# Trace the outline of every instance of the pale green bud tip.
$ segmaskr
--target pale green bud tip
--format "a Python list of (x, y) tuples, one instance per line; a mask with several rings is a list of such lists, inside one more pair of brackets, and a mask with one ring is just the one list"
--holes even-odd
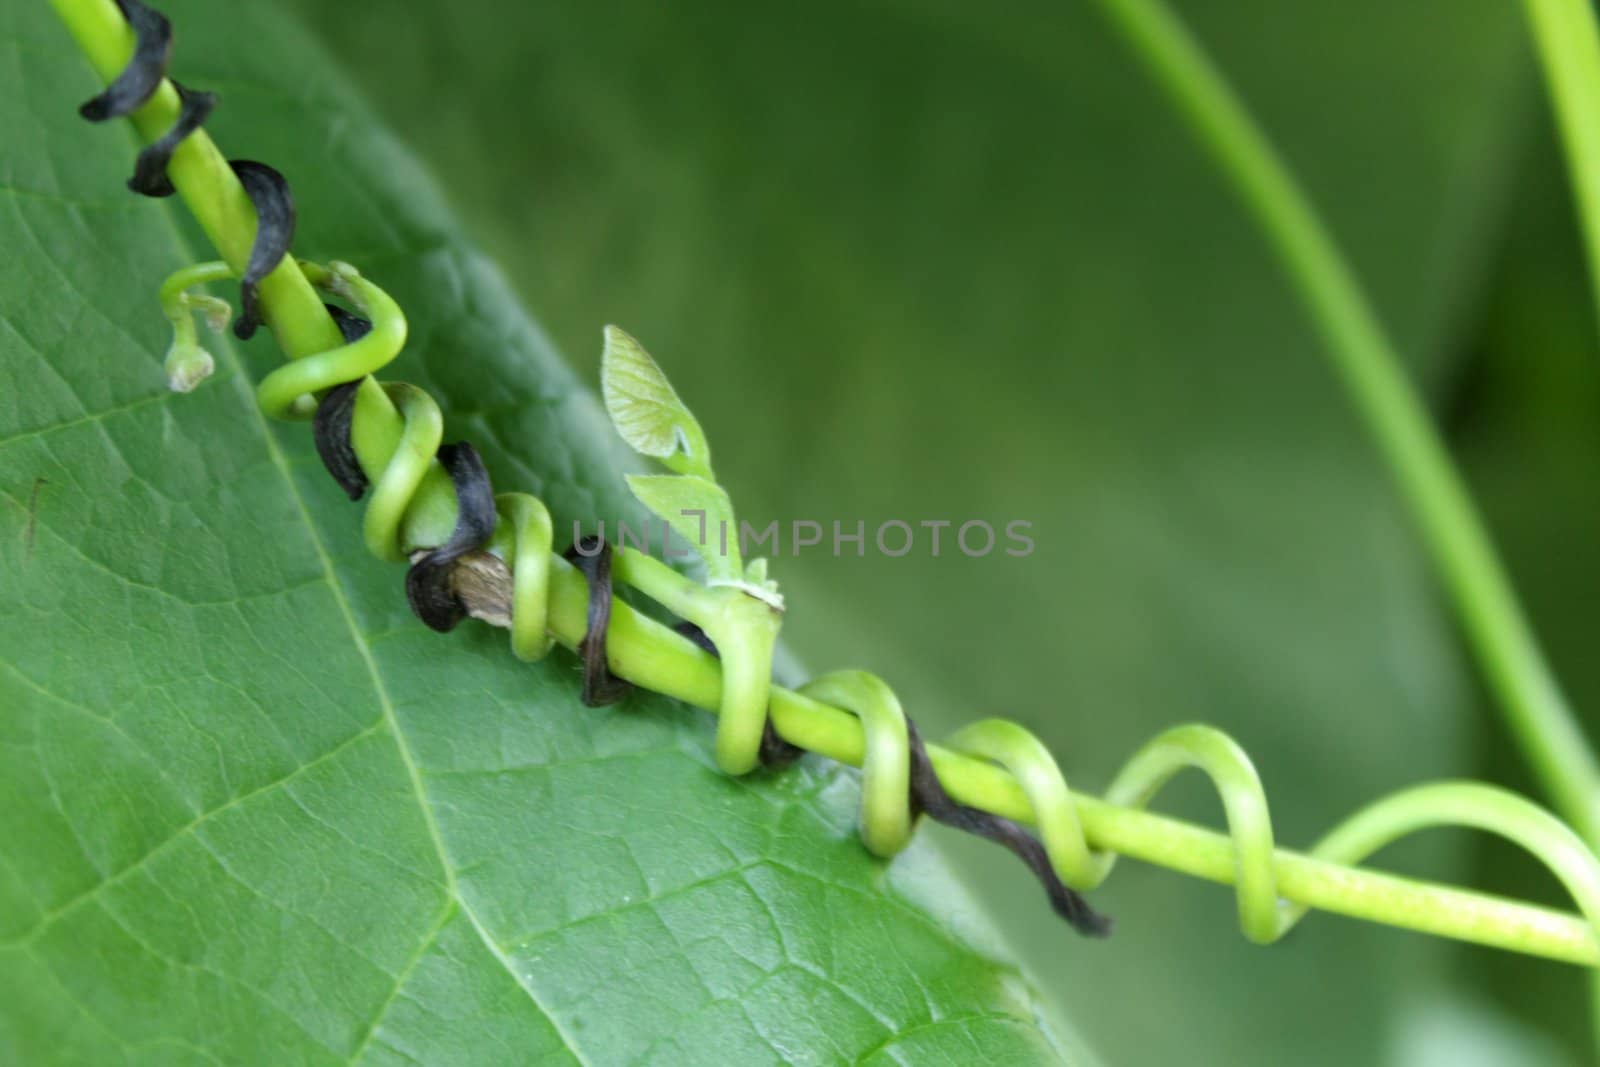
[(186, 299), (189, 308), (202, 314), (207, 325), (212, 331), (220, 333), (226, 330), (232, 314), (231, 305), (225, 300), (198, 294), (189, 294)]
[(329, 263), (329, 290), (344, 299), (359, 303), (357, 284), (362, 280), (362, 276), (355, 266), (349, 263), (335, 260)]
[(168, 351), (164, 364), (169, 386), (175, 392), (186, 393), (192, 390), (214, 372), (214, 360), (209, 352), (195, 344), (175, 343)]

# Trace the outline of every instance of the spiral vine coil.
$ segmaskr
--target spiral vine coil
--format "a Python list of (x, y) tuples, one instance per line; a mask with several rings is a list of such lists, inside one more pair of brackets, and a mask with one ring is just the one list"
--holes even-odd
[[(359, 386), (398, 356), (407, 335), (405, 315), (393, 299), (349, 264), (300, 264), (314, 286), (355, 309), (328, 305), (345, 343), (275, 369), (257, 386), (257, 403), (272, 418), (312, 418), (318, 453), (332, 476), (354, 500), (368, 496), (362, 531), (368, 549), (383, 560), (410, 561), (406, 590), (413, 609), (429, 626), (447, 631), (469, 613), (454, 579), (458, 562), (485, 551), (509, 569), (511, 646), (518, 658), (539, 661), (554, 647), (550, 618), (554, 526), (545, 504), (527, 493), (494, 494), (482, 464), (469, 444), (444, 445), (442, 412), (425, 390), (399, 381), (380, 385), (404, 422), (398, 446), (381, 472), (364, 471), (350, 442), (363, 411), (356, 398)], [(936, 771), (933, 754), (885, 681), (863, 671), (839, 671), (802, 685), (799, 695), (842, 709), (859, 720), (863, 738), (860, 832), (867, 849), (886, 858), (905, 848), (921, 815), (994, 840), (1017, 853), (1042, 882), (1057, 913), (1083, 934), (1103, 935), (1110, 927), (1079, 895), (1100, 885), (1111, 872), (1114, 857), (1092, 849), (1064, 774), (1044, 743), (1019, 724), (992, 718), (956, 732), (942, 750), (1001, 767), (1019, 784), (1037, 833), (1028, 833), (1019, 822), (953, 800)], [(1281, 900), (1273, 832), (1264, 790), (1250, 759), (1232, 739), (1209, 726), (1189, 725), (1167, 731), (1143, 747), (1124, 766), (1105, 795), (1109, 805), (1143, 809), (1167, 781), (1186, 768), (1199, 769), (1217, 786), (1233, 843), (1240, 924), (1249, 940), (1266, 943), (1283, 936), (1307, 910)], [(1531, 803), (1485, 785), (1446, 783), (1407, 790), (1360, 810), (1310, 851), (1314, 859), (1353, 864), (1398, 837), (1430, 825), (1468, 825), (1509, 837), (1537, 855), (1559, 875), (1592, 925), (1600, 926), (1600, 865), (1567, 826)], [(260, 319), (254, 286), (286, 256), (294, 226), (293, 202), (283, 177), (264, 164), (232, 164), (257, 211), (258, 227), (241, 281), (243, 309), (234, 331), (246, 337)], [(114, 0), (136, 34), (137, 45), (125, 71), (80, 111), (93, 122), (130, 114), (162, 85), (172, 45), (168, 20), (136, 0)], [(588, 629), (578, 646), (585, 666), (585, 703), (605, 703), (619, 692), (606, 672), (613, 581), (610, 545), (583, 541), (569, 552), (588, 584)], [(443, 544), (417, 550), (401, 540), (405, 516), (436, 459), (449, 474), (457, 502), (455, 530)], [(165, 165), (180, 142), (202, 126), (217, 97), (177, 87), (182, 104), (177, 123), (141, 153), (129, 187), (147, 196), (170, 195)], [(225, 263), (209, 263), (179, 271), (162, 290), (180, 335), (190, 287), (235, 276)], [(761, 733), (761, 763), (777, 766), (795, 752), (766, 715)], [(674, 610), (675, 604), (629, 555), (631, 585)], [(718, 651), (700, 627), (688, 623), (679, 631), (702, 648)], [(761, 709), (772, 691), (769, 677), (760, 683)], [(645, 556), (649, 564), (680, 582), (675, 573)]]

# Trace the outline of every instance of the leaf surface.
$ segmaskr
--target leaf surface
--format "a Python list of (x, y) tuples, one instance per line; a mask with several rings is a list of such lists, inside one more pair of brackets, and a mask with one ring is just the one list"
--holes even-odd
[[(441, 639), (408, 615), (399, 572), (362, 551), (358, 514), (320, 469), (305, 425), (267, 425), (252, 400), (251, 383), (280, 358), (266, 336), (244, 348), (219, 338), (217, 375), (188, 397), (167, 392), (159, 360), (169, 341), (154, 291), (168, 272), (207, 253), (178, 204), (137, 199), (122, 187), (136, 147), (122, 124), (91, 128), (73, 110), (98, 87), (46, 5), (32, 0), (0, 11), (0, 115), (0, 590), (0, 1061), (114, 1063), (898, 1062), (909, 1056), (1006, 1063), (1052, 1060), (1068, 1053), (1040, 1020), (1042, 1009), (934, 855), (922, 847), (886, 869), (855, 840), (852, 776), (810, 763), (775, 777), (730, 782), (711, 766), (707, 717), (643, 693), (605, 712), (579, 706), (576, 662), (564, 652), (531, 667), (511, 656), (505, 633), (471, 625)], [(209, 128), (231, 155), (269, 160), (295, 184), (302, 254), (353, 261), (409, 310), (412, 344), (388, 375), (425, 385), (443, 402), (450, 434), (478, 444), (499, 486), (537, 492), (561, 529), (630, 507), (604, 417), (485, 260), (464, 243), (430, 181), (333, 74), (329, 59), (270, 6), (172, 0), (177, 77), (224, 98)]]

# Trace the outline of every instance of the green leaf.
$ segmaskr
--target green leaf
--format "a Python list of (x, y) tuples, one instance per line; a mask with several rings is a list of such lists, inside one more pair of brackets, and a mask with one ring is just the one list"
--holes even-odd
[[(441, 638), (409, 616), (400, 571), (364, 553), (359, 514), (321, 470), (304, 424), (267, 425), (253, 403), (252, 382), (281, 359), (269, 338), (216, 344), (216, 374), (187, 397), (169, 393), (160, 362), (170, 334), (154, 295), (162, 277), (205, 251), (179, 203), (135, 199), (124, 187), (136, 146), (123, 125), (89, 126), (74, 109), (99, 87), (44, 3), (1, 8), (0, 165), (0, 629), (0, 1061), (8, 1063), (381, 1063), (893, 1061), (910, 1057), (1030, 1063), (1072, 1054), (1040, 1021), (1047, 1014), (927, 845), (885, 868), (855, 840), (853, 775), (810, 762), (783, 774), (731, 782), (712, 767), (710, 718), (644, 693), (612, 712), (581, 707), (574, 657), (519, 664), (503, 632), (472, 624)], [(451, 435), (478, 444), (499, 488), (538, 491), (563, 529), (576, 520), (633, 512), (599, 404), (560, 361), (492, 266), (466, 244), (431, 181), (350, 93), (326, 54), (268, 5), (171, 0), (177, 77), (224, 97), (209, 127), (231, 155), (268, 160), (294, 182), (303, 255), (349, 258), (408, 309), (412, 344), (388, 376), (422, 384), (442, 401)]]
[[(1488, 739), (1448, 620), (1389, 484), (1323, 362), (1322, 345), (1234, 196), (1092, 3), (1031, 0), (1001, 7), (935, 0), (759, 5), (723, 0), (674, 9), (645, 1), (517, 6), (472, 0), (395, 15), (381, 0), (296, 0), (436, 167), (555, 336), (580, 352), (603, 315), (646, 336), (719, 439), (718, 470), (746, 515), (867, 523), (867, 552), (782, 554), (789, 641), (819, 667), (864, 666), (891, 680), (930, 739), (980, 715), (1014, 715), (1047, 738), (1075, 786), (1101, 789), (1136, 746), (1164, 726), (1204, 719), (1237, 734), (1263, 773), (1281, 841), (1302, 846), (1382, 789), (1469, 772)], [(1525, 193), (1517, 154), (1540, 110), (1517, 5), (1488, 0), (1299, 4), (1174, 2), (1262, 122), (1349, 254), (1415, 371), (1459, 429), (1472, 397), (1450, 387), (1474, 346), (1494, 234), (1534, 209), (1564, 211), (1570, 196), (1557, 182)], [(987, 850), (954, 838), (971, 877), (1056, 1003), (1113, 1063), (1387, 1063), (1429, 974), (1512, 985), (1503, 974), (1538, 972), (1546, 1011), (1585, 1031), (1581, 973), (1313, 915), (1287, 944), (1263, 950), (1241, 940), (1230, 894), (1125, 862), (1094, 900), (1119, 920), (1108, 946), (1062, 945), (1029, 884)], [(921, 530), (914, 554), (884, 560), (870, 540), (881, 521), (1032, 520), (1033, 554), (970, 559)], [(1592, 673), (1592, 582), (1551, 581), (1582, 606), (1564, 632)], [(1157, 807), (1221, 825), (1216, 798), (1200, 782), (1181, 782)], [(1423, 844), (1396, 865), (1472, 882), (1466, 855)], [(451, 72), (448, 92), (406, 73), (438, 62), (440, 39), (473, 61)], [(1529, 553), (1542, 566), (1594, 559), (1592, 522), (1558, 552)], [(1537, 498), (1539, 464), (1506, 461), (1507, 475)], [(1522, 368), (1543, 338), (1514, 335), (1505, 346)], [(1575, 260), (1553, 275), (1582, 293), (1585, 267)], [(1593, 433), (1572, 470), (1593, 471)], [(1571, 224), (1544, 242), (1566, 248)]]
[(628, 475), (626, 481), (633, 494), (645, 507), (664, 520), (705, 560), (711, 578), (724, 581), (742, 579), (742, 566), (738, 540), (738, 527), (728, 493), (713, 481), (690, 475)]
[(701, 428), (653, 358), (634, 338), (616, 326), (606, 326), (602, 364), (602, 395), (609, 415), (622, 438), (639, 453), (658, 459), (676, 471), (712, 480), (709, 451)]

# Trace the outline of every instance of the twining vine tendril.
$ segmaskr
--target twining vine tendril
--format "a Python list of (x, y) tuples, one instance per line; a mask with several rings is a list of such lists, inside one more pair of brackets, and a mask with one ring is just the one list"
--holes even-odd
[[(804, 754), (804, 750), (781, 737), (775, 729), (770, 715), (766, 721), (759, 749), (759, 760), (762, 766), (770, 770), (781, 769), (792, 763)], [(699, 626), (685, 620), (674, 627), (675, 631), (687, 637), (698, 646), (713, 655), (718, 655), (716, 646)]]
[[(1600, 863), (1565, 824), (1525, 799), (1489, 786), (1456, 782), (1419, 786), (1379, 801), (1346, 820), (1304, 856), (1276, 849), (1262, 783), (1246, 754), (1226, 734), (1199, 724), (1169, 730), (1134, 754), (1101, 800), (1072, 793), (1055, 759), (1039, 739), (1016, 723), (990, 719), (967, 726), (942, 746), (926, 745), (887, 684), (866, 672), (842, 670), (791, 691), (771, 684), (770, 676), (734, 678), (749, 669), (743, 596), (726, 618), (694, 619), (704, 590), (649, 556), (585, 540), (567, 552), (586, 582), (586, 625), (575, 639), (554, 602), (560, 591), (551, 517), (539, 499), (522, 493), (495, 494), (472, 446), (442, 444), (442, 415), (435, 401), (418, 387), (393, 381), (380, 387), (403, 422), (394, 455), (376, 473), (363, 466), (354, 443), (364, 417), (359, 395), (367, 379), (397, 356), (406, 340), (406, 318), (390, 297), (348, 264), (299, 263), (306, 281), (355, 309), (327, 305), (345, 343), (276, 368), (257, 386), (258, 403), (272, 418), (312, 418), (317, 449), (331, 475), (353, 499), (368, 496), (362, 531), (370, 551), (384, 559), (410, 562), (406, 592), (417, 615), (435, 629), (448, 630), (470, 614), (509, 626), (514, 654), (528, 661), (548, 655), (557, 637), (581, 650), (587, 704), (617, 698), (626, 677), (715, 708), (708, 684), (722, 687), (717, 757), (729, 770), (779, 764), (803, 747), (862, 766), (861, 833), (869, 850), (886, 857), (904, 848), (920, 815), (996, 840), (1018, 854), (1044, 883), (1055, 910), (1081, 933), (1102, 935), (1109, 926), (1078, 894), (1105, 881), (1115, 857), (1094, 847), (1095, 837), (1133, 854), (1237, 886), (1241, 927), (1251, 940), (1266, 943), (1281, 937), (1312, 906), (1592, 965), (1600, 962)], [(1401, 836), (1431, 826), (1469, 826), (1504, 836), (1532, 852), (1554, 871), (1578, 904), (1585, 923), (1562, 913), (1348, 867)], [(263, 164), (235, 164), (234, 170), (256, 210), (257, 226), (240, 280), (244, 307), (234, 332), (247, 337), (261, 318), (257, 287), (287, 253), (295, 218), (286, 180)], [(162, 86), (172, 40), (168, 21), (136, 0), (114, 0), (136, 36), (132, 58), (107, 90), (81, 109), (95, 122), (134, 112)], [(1192, 766), (1211, 778), (1222, 799), (1231, 839), (1140, 812), (1171, 777)], [(165, 164), (215, 107), (215, 96), (180, 88), (176, 123), (141, 154), (131, 188), (154, 197), (171, 192)], [(215, 311), (213, 299), (189, 294), (191, 287), (236, 276), (226, 263), (210, 263), (180, 271), (163, 287), (163, 305), (175, 325), (175, 353), (192, 359), (193, 310)], [(454, 530), (435, 545), (408, 545), (401, 532), (438, 460), (456, 502)], [(633, 640), (671, 651), (690, 681), (674, 680), (607, 647), (621, 624)], [(632, 587), (688, 620), (677, 634), (654, 630), (611, 592), (614, 583)]]

